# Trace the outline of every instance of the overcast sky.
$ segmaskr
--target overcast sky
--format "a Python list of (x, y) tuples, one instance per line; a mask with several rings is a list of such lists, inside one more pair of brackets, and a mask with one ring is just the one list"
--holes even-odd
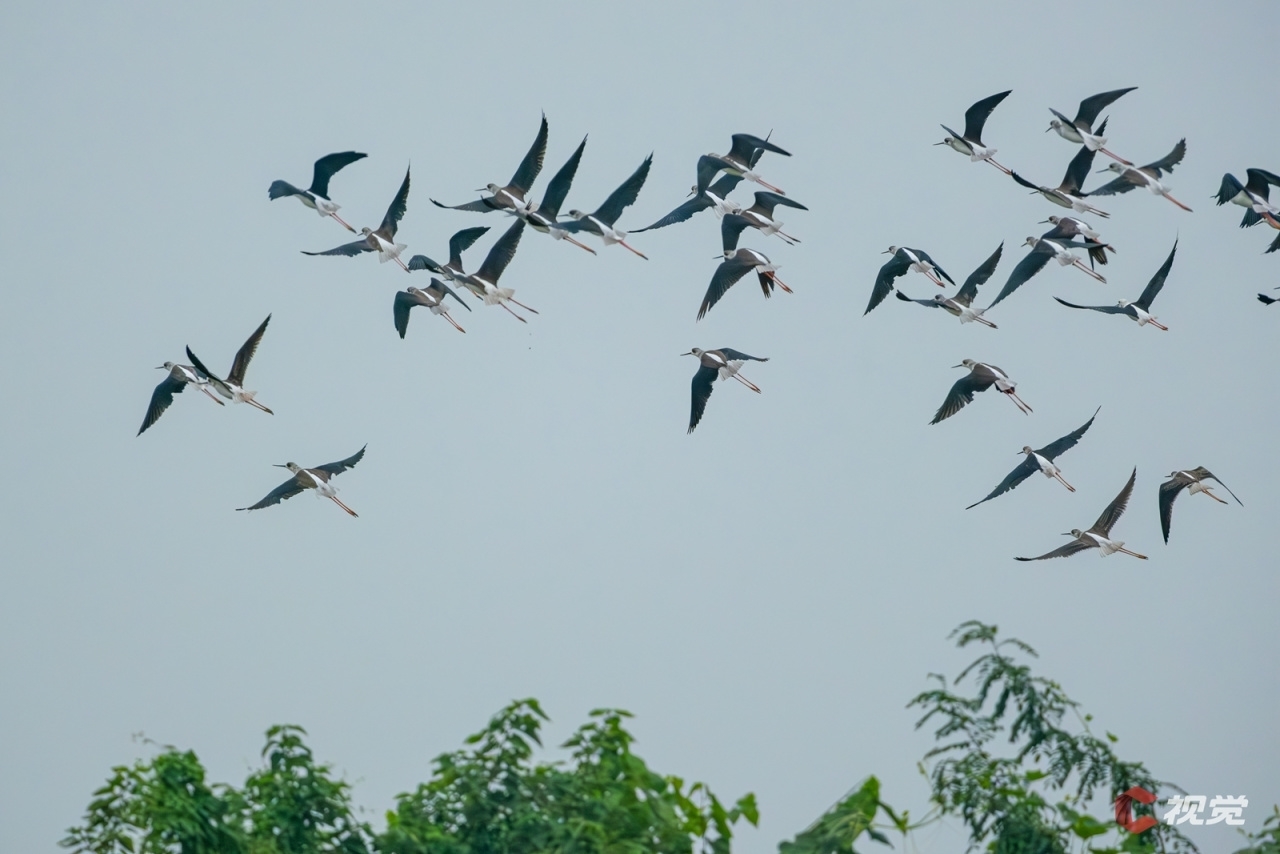
[[(923, 815), (928, 792), (915, 764), (932, 743), (904, 707), (931, 671), (955, 674), (967, 660), (945, 638), (965, 618), (993, 622), (1041, 650), (1040, 667), (1120, 739), (1119, 752), (1196, 795), (1245, 794), (1253, 830), (1280, 798), (1275, 544), (1277, 308), (1253, 297), (1280, 284), (1280, 255), (1262, 256), (1275, 231), (1236, 228), (1243, 209), (1212, 205), (1222, 173), (1280, 166), (1272, 56), (1280, 21), (1275, 4), (1078, 3), (1055, 11), (1022, 3), (946, 4), (586, 4), (14, 4), (1, 11), (0, 432), (8, 456), (0, 499), (0, 851), (51, 851), (113, 766), (144, 754), (131, 732), (198, 751), (213, 780), (242, 781), (272, 723), (305, 725), (317, 754), (345, 773), (372, 821), (511, 698), (539, 696), (561, 740), (596, 706), (634, 711), (639, 752), (659, 771), (707, 781), (724, 799), (757, 792), (762, 826), (741, 832), (741, 852), (771, 852), (868, 773), (881, 776), (885, 801)], [(544, 110), (551, 126), (541, 191), (585, 133), (591, 135), (566, 207), (593, 208), (653, 151), (650, 179), (619, 225), (644, 227), (685, 199), (699, 154), (727, 149), (732, 132), (771, 133), (794, 157), (765, 156), (759, 171), (811, 209), (781, 216), (800, 245), (747, 233), (796, 291), (767, 301), (744, 280), (701, 323), (693, 320), (720, 250), (712, 215), (631, 239), (649, 262), (613, 246), (594, 256), (528, 231), (502, 282), (541, 313), (524, 326), (497, 308), (454, 311), (466, 334), (419, 309), (402, 341), (391, 326), (393, 293), (427, 280), (371, 258), (305, 258), (350, 236), (292, 200), (267, 201), (273, 178), (305, 185), (316, 157), (353, 148), (370, 156), (341, 172), (330, 187), (351, 224), (376, 226), (411, 163), (412, 189), (398, 239), (439, 260), (453, 231), (478, 224), (494, 227), (465, 258), (474, 269), (508, 218), (435, 209), (511, 176)], [(975, 100), (1011, 87), (984, 134), (1002, 162), (1037, 182), (1056, 186), (1075, 148), (1046, 129), (1050, 105), (1070, 115), (1088, 94), (1138, 85), (1108, 110), (1110, 149), (1146, 164), (1186, 137), (1187, 157), (1168, 181), (1191, 214), (1143, 191), (1104, 200), (1103, 236), (1117, 247), (1103, 285), (1055, 264), (991, 313), (996, 331), (892, 300), (861, 316), (889, 243), (924, 248), (959, 281), (1004, 241), (1005, 258), (978, 303), (990, 302), (1053, 205), (936, 143)], [(218, 371), (268, 312), (273, 316), (248, 378), (274, 416), (184, 393), (151, 431), (134, 438), (164, 360), (182, 360), (186, 344)], [(369, 444), (363, 462), (336, 482), (358, 519), (305, 495), (259, 513), (235, 513), (284, 479), (272, 463), (318, 465)], [(693, 347), (731, 347), (771, 359), (745, 371), (764, 393), (721, 383), (696, 434), (686, 435)], [(1021, 564), (1094, 521), (1137, 465), (1137, 490), (1114, 534), (1150, 561), (1118, 555)], [(1047, 444), (1102, 406), (1092, 431), (1060, 461), (1075, 494), (1037, 476), (1009, 495), (965, 512), (1017, 463), (1017, 448)], [(991, 392), (940, 426), (927, 425), (968, 356), (1004, 367), (1035, 412), (1027, 417)], [(1246, 506), (1182, 496), (1168, 547), (1161, 542), (1155, 491), (1168, 471), (1200, 465), (1222, 476)], [(1056, 305), (1051, 296), (1097, 305), (1137, 296), (1177, 239), (1178, 257), (1154, 311), (1170, 332)], [(950, 821), (918, 835), (922, 852), (959, 850), (963, 827)], [(1193, 834), (1207, 854), (1234, 850), (1240, 839), (1221, 824)], [(919, 298), (938, 290), (914, 273), (899, 284)]]

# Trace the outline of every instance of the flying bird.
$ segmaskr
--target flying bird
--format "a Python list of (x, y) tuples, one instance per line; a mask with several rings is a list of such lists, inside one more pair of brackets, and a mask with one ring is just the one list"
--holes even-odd
[(1127, 165), (1133, 165), (1128, 161), (1105, 149), (1105, 120), (1095, 136), (1092, 132), (1092, 124), (1102, 110), (1123, 95), (1138, 87), (1129, 87), (1093, 95), (1081, 101), (1074, 119), (1070, 119), (1056, 110), (1049, 108), (1056, 118), (1052, 119), (1046, 131), (1053, 130), (1061, 137), (1073, 143), (1082, 144), (1091, 151), (1100, 151), (1118, 161)]
[(349, 151), (326, 155), (314, 163), (312, 183), (307, 190), (302, 190), (283, 180), (276, 180), (269, 187), (269, 199), (273, 200), (284, 197), (293, 196), (306, 206), (317, 211), (318, 215), (331, 217), (354, 234), (355, 229), (339, 217), (336, 212), (342, 207), (329, 198), (328, 185), (334, 174), (349, 164), (367, 156), (363, 153)]
[(1070, 239), (1078, 238), (1100, 244), (1088, 250), (1091, 265), (1095, 263), (1104, 265), (1108, 263), (1107, 251), (1115, 253), (1115, 248), (1109, 244), (1102, 243), (1100, 234), (1088, 223), (1075, 217), (1050, 215), (1043, 223), (1051, 223), (1056, 227), (1045, 235), (1051, 239), (1063, 238)]
[(156, 422), (172, 403), (174, 395), (182, 392), (186, 385), (191, 384), (201, 391), (218, 405), (225, 405), (209, 391), (209, 378), (192, 366), (180, 365), (168, 361), (156, 368), (168, 371), (166, 376), (154, 389), (143, 423), (136, 435), (140, 435)]
[(1220, 503), (1229, 503), (1212, 493), (1212, 487), (1205, 481), (1214, 480), (1231, 494), (1238, 504), (1243, 505), (1230, 489), (1206, 468), (1198, 467), (1193, 469), (1170, 472), (1170, 479), (1160, 485), (1159, 492), (1159, 508), (1164, 542), (1168, 543), (1173, 505), (1179, 493), (1184, 489), (1190, 494), (1202, 493)]
[(724, 155), (710, 153), (699, 158), (697, 169), (698, 182), (696, 187), (701, 188), (708, 186), (715, 175), (722, 171), (741, 177), (759, 184), (769, 190), (785, 195), (781, 189), (766, 182), (754, 171), (754, 166), (759, 158), (759, 152), (767, 151), (790, 157), (791, 153), (768, 141), (748, 134), (741, 133), (732, 135), (732, 145), (730, 151)]
[(1122, 299), (1114, 306), (1087, 306), (1079, 305), (1054, 297), (1056, 301), (1065, 306), (1077, 309), (1085, 309), (1099, 312), (1126, 316), (1137, 322), (1139, 326), (1150, 324), (1159, 329), (1167, 331), (1169, 327), (1157, 321), (1156, 317), (1150, 313), (1152, 303), (1163, 287), (1176, 254), (1177, 240), (1164, 263), (1150, 280), (1139, 298), (1133, 301)]
[(966, 280), (954, 297), (949, 297), (944, 294), (935, 294), (932, 299), (912, 299), (895, 289), (896, 296), (900, 300), (911, 302), (930, 307), (938, 307), (959, 318), (961, 323), (977, 322), (992, 328), (997, 328), (996, 324), (983, 318), (982, 314), (986, 310), (972, 308), (972, 303), (976, 296), (978, 287), (986, 282), (993, 273), (1002, 255), (1003, 242)]
[(981, 136), (985, 122), (993, 110), (1010, 94), (1012, 90), (1007, 90), (976, 102), (965, 113), (965, 132), (960, 134), (945, 125), (941, 125), (950, 135), (937, 145), (947, 145), (956, 151), (969, 156), (971, 162), (984, 160), (1006, 174), (1012, 174), (1010, 170), (994, 161), (993, 157), (997, 150), (982, 143)]
[(1218, 206), (1228, 203), (1233, 203), (1247, 208), (1239, 227), (1244, 228), (1254, 226), (1263, 219), (1263, 214), (1280, 215), (1280, 209), (1269, 204), (1269, 186), (1274, 185), (1280, 186), (1280, 177), (1263, 169), (1250, 168), (1246, 170), (1247, 181), (1243, 186), (1230, 172), (1224, 175), (1216, 198)]
[(742, 175), (724, 174), (708, 187), (701, 190), (696, 186), (692, 188), (689, 199), (660, 219), (647, 227), (631, 232), (639, 233), (664, 227), (686, 221), (696, 214), (709, 208), (713, 209), (719, 218), (728, 213), (735, 213), (742, 210), (741, 206), (726, 199), (727, 195), (743, 180)]
[(770, 298), (775, 285), (788, 293), (794, 292), (775, 275), (779, 265), (773, 264), (763, 253), (746, 247), (724, 252), (724, 259), (714, 273), (696, 318), (700, 321), (706, 314), (723, 296), (729, 288), (749, 272), (755, 272), (765, 297)]
[(498, 240), (490, 250), (480, 268), (474, 273), (459, 279), (458, 283), (467, 288), (487, 305), (499, 305), (523, 323), (527, 323), (526, 319), (513, 311), (506, 303), (511, 302), (535, 314), (539, 312), (513, 299), (514, 289), (498, 287), (497, 283), (501, 275), (514, 256), (525, 226), (524, 220), (517, 220)]
[(407, 201), (410, 185), (410, 172), (407, 168), (406, 174), (399, 191), (389, 207), (379, 229), (373, 230), (367, 227), (362, 228), (363, 239), (342, 245), (326, 251), (318, 252), (303, 251), (302, 254), (313, 256), (343, 256), (352, 257), (368, 252), (377, 252), (380, 264), (392, 259), (408, 273), (408, 268), (399, 256), (407, 245), (393, 242), (400, 222), (407, 209)]
[(708, 350), (695, 348), (681, 355), (694, 355), (701, 363), (691, 382), (691, 407), (690, 420), (687, 433), (692, 433), (701, 419), (717, 378), (722, 380), (733, 377), (755, 392), (760, 393), (761, 389), (753, 383), (745, 379), (739, 372), (745, 361), (768, 361), (767, 357), (755, 357), (730, 348), (723, 348)]
[(943, 279), (954, 284), (950, 276), (933, 262), (932, 258), (924, 251), (905, 247), (891, 246), (882, 253), (894, 256), (881, 267), (877, 275), (871, 296), (864, 316), (881, 303), (894, 288), (893, 282), (910, 271), (920, 272), (940, 287), (945, 287)]
[(529, 209), (531, 205), (527, 195), (542, 167), (548, 136), (548, 124), (544, 113), (541, 118), (540, 129), (533, 143), (510, 181), (503, 187), (492, 182), (476, 192), (488, 191), (491, 196), (459, 205), (446, 205), (430, 198), (430, 202), (441, 208), (484, 213), (504, 210), (512, 212)]
[(461, 253), (474, 244), (477, 239), (488, 231), (490, 227), (473, 227), (461, 230), (452, 235), (448, 243), (449, 253), (449, 261), (442, 265), (425, 255), (418, 254), (411, 257), (408, 266), (409, 271), (427, 270), (449, 281), (458, 281), (466, 275), (462, 268)]
[(647, 178), (653, 158), (652, 152), (623, 184), (613, 191), (595, 211), (589, 214), (577, 209), (570, 210), (571, 221), (557, 223), (549, 227), (568, 233), (590, 233), (601, 237), (606, 246), (620, 244), (643, 259), (648, 258), (625, 241), (627, 233), (615, 227), (615, 223), (621, 216), (623, 211), (634, 203)]
[(1146, 556), (1130, 550), (1124, 547), (1124, 541), (1110, 539), (1110, 532), (1125, 510), (1132, 493), (1136, 477), (1136, 466), (1128, 481), (1117, 496), (1106, 508), (1091, 528), (1086, 531), (1075, 529), (1063, 536), (1073, 536), (1073, 541), (1035, 558), (1015, 557), (1019, 561), (1032, 561), (1060, 557), (1066, 557), (1091, 548), (1099, 548), (1103, 558), (1118, 551), (1146, 561)]
[(571, 186), (584, 151), (587, 139), (585, 136), (571, 157), (552, 178), (540, 203), (516, 213), (537, 231), (548, 234), (558, 241), (562, 239), (594, 255), (595, 250), (569, 236), (567, 230), (556, 228), (559, 209), (563, 203)]
[(434, 314), (442, 316), (459, 331), (465, 333), (464, 329), (452, 318), (444, 302), (445, 296), (451, 296), (468, 311), (472, 309), (446, 283), (433, 277), (428, 287), (422, 290), (412, 286), (403, 291), (396, 293), (393, 306), (393, 314), (394, 324), (401, 338), (405, 338), (411, 309), (419, 305), (427, 307)]
[(1069, 250), (1075, 248), (1090, 249), (1103, 245), (1089, 241), (1073, 241), (1061, 239), (1051, 239), (1046, 236), (1039, 238), (1028, 236), (1023, 244), (1032, 247), (1031, 251), (1015, 266), (1004, 286), (993, 302), (987, 307), (987, 311), (1005, 299), (1045, 267), (1051, 259), (1056, 260), (1062, 266), (1074, 266), (1100, 282), (1105, 283), (1106, 279), (1082, 263), (1079, 257)]
[(1171, 173), (1176, 165), (1180, 163), (1185, 155), (1186, 149), (1185, 139), (1181, 139), (1169, 153), (1159, 160), (1141, 167), (1136, 167), (1119, 162), (1111, 162), (1105, 170), (1117, 173), (1119, 177), (1084, 195), (1094, 196), (1122, 194), (1138, 187), (1146, 187), (1152, 194), (1162, 196), (1185, 211), (1191, 212), (1190, 208), (1173, 197), (1169, 189), (1161, 183), (1160, 179), (1166, 171)]
[(255, 400), (255, 392), (244, 389), (244, 384), (246, 372), (264, 334), (271, 317), (269, 314), (239, 349), (234, 357), (233, 364), (225, 380), (219, 378), (204, 366), (188, 346), (185, 351), (195, 367), (208, 378), (208, 383), (223, 397), (238, 403), (246, 403), (269, 414), (273, 411)]
[(1076, 490), (1063, 477), (1060, 469), (1054, 464), (1057, 457), (1074, 447), (1091, 426), (1100, 407), (1087, 422), (1075, 430), (1039, 449), (1034, 450), (1025, 445), (1020, 452), (1025, 458), (985, 497), (964, 509), (970, 509), (1012, 490), (1034, 474), (1039, 472), (1052, 479), (1056, 479), (1072, 493)]
[(1259, 293), (1257, 296), (1258, 300), (1265, 305), (1269, 305), (1278, 301), (1280, 301), (1280, 299), (1270, 297), (1264, 294)]
[[(784, 223), (773, 218), (775, 207), (779, 205), (807, 211), (808, 207), (779, 194), (767, 191), (757, 191), (754, 195), (754, 203), (751, 207), (733, 212), (745, 221), (748, 226), (758, 229), (765, 236), (776, 234), (791, 246), (801, 241), (781, 231)], [(729, 218), (727, 215), (722, 222), (722, 237), (726, 227), (723, 222)]]
[[(1040, 194), (1054, 204), (1071, 209), (1078, 213), (1089, 213), (1104, 218), (1109, 218), (1109, 213), (1101, 210), (1084, 201), (1085, 193), (1081, 190), (1094, 160), (1095, 152), (1086, 146), (1082, 146), (1070, 162), (1060, 185), (1054, 188), (1035, 184), (1023, 178), (1015, 172), (1010, 172), (1010, 176), (1015, 182)], [(1105, 130), (1105, 119), (1099, 131)]]
[(293, 462), (274, 466), (287, 468), (294, 476), (274, 489), (256, 504), (236, 510), (257, 510), (277, 504), (300, 493), (305, 489), (314, 489), (318, 497), (328, 497), (352, 517), (358, 516), (354, 511), (337, 498), (337, 491), (331, 482), (332, 478), (353, 467), (362, 459), (366, 447), (362, 447), (356, 454), (343, 460), (311, 468), (303, 468)]
[(936, 424), (950, 417), (972, 401), (975, 393), (984, 391), (993, 385), (1015, 403), (1024, 414), (1032, 413), (1032, 409), (1016, 395), (1016, 383), (999, 367), (965, 358), (956, 368), (963, 367), (969, 369), (970, 373), (955, 382), (930, 424)]

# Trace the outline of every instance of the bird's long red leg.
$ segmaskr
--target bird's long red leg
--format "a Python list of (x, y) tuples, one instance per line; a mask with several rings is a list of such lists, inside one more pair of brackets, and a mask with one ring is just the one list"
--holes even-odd
[(1148, 323), (1163, 331), (1168, 331), (1169, 327), (1153, 319), (1149, 319)]
[(339, 217), (338, 217), (336, 213), (330, 213), (329, 215), (351, 232), (354, 233), (357, 231), (355, 229)]
[(354, 511), (348, 507), (340, 500), (336, 496), (331, 495), (327, 496), (336, 503), (336, 504), (353, 517), (357, 517), (359, 515)]
[(1148, 557), (1123, 547), (1118, 547), (1118, 551), (1135, 557), (1140, 559), (1147, 560)]
[(1023, 412), (1025, 414), (1029, 414), (1034, 410), (1017, 396), (1016, 392), (1011, 389), (1011, 390), (1004, 392)]
[(1078, 258), (1073, 263), (1073, 265), (1101, 283), (1106, 283), (1106, 279), (1100, 274), (1084, 265)]
[(1220, 503), (1226, 504), (1229, 503), (1220, 498), (1213, 493), (1207, 489), (1201, 491), (1206, 495), (1212, 498)]
[(618, 243), (643, 259), (648, 260), (648, 257), (625, 242), (625, 240), (623, 240)]
[(465, 333), (465, 329), (462, 328), (450, 315), (447, 311), (441, 311), (441, 315), (457, 329), (461, 332)]
[(243, 401), (269, 414), (274, 414), (271, 410), (264, 405), (261, 404), (252, 398), (243, 398)]
[(757, 176), (751, 178), (751, 180), (780, 195), (786, 195), (785, 191), (766, 182)]
[(1187, 212), (1192, 212), (1191, 208), (1172, 197), (1169, 193), (1166, 192), (1161, 194), (1168, 200)]
[(1097, 149), (1106, 155), (1127, 166), (1133, 166), (1132, 162), (1116, 155), (1104, 147)]
[(989, 327), (994, 329), (998, 328), (996, 324), (980, 316), (975, 315), (974, 320)]
[(925, 274), (930, 280), (940, 287), (946, 287), (946, 285), (942, 279), (934, 273), (930, 271), (926, 271)]
[(200, 390), (207, 396), (212, 400), (219, 405), (225, 405), (223, 401), (219, 399), (206, 388), (201, 385)]
[(1054, 477), (1060, 482), (1071, 492), (1075, 492), (1077, 490), (1063, 478), (1060, 473), (1055, 473)]
[(595, 250), (589, 247), (566, 234), (563, 239), (585, 250), (594, 255), (597, 254)]
[(753, 383), (736, 373), (732, 375), (732, 376), (757, 393), (761, 393), (761, 389)]
[(987, 162), (1007, 175), (1012, 175), (1012, 171), (1008, 168), (1002, 165), (990, 158), (986, 158), (986, 162)]
[(801, 243), (800, 239), (794, 237), (779, 230), (780, 231), (775, 232), (781, 237), (789, 241), (793, 244)]
[(408, 266), (397, 256), (393, 256), (398, 265), (406, 272), (410, 272)]
[(512, 302), (521, 307), (535, 314), (539, 314), (538, 311), (524, 304), (517, 301), (513, 298), (507, 298)]
[(776, 275), (777, 274), (770, 273), (769, 277), (771, 281), (784, 291), (788, 293), (794, 293), (794, 291), (782, 282)]
[(504, 302), (500, 301), (497, 304), (510, 313), (514, 317), (523, 323), (527, 323), (527, 320), (516, 313), (509, 308)]

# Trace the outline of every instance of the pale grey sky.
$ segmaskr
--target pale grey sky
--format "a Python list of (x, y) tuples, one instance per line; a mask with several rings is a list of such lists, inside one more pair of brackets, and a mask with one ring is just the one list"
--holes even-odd
[[(1120, 751), (1196, 794), (1247, 794), (1253, 829), (1280, 797), (1275, 552), (1276, 310), (1252, 296), (1280, 283), (1280, 256), (1260, 254), (1276, 232), (1236, 228), (1242, 210), (1212, 205), (1221, 173), (1280, 167), (1273, 78), (1263, 72), (1280, 30), (1275, 4), (1080, 3), (1055, 16), (1029, 4), (719, 4), (13, 4), (0, 13), (1, 122), (0, 433), (9, 456), (0, 501), (0, 851), (50, 851), (112, 766), (140, 755), (131, 732), (197, 750), (215, 780), (241, 781), (271, 723), (307, 726), (317, 755), (343, 769), (372, 820), (511, 697), (541, 697), (560, 739), (598, 705), (631, 709), (641, 752), (656, 769), (706, 781), (725, 798), (756, 791), (763, 823), (741, 834), (739, 851), (771, 852), (867, 773), (881, 776), (886, 801), (922, 814), (928, 792), (914, 765), (931, 743), (904, 708), (931, 670), (954, 674), (966, 660), (944, 638), (962, 619), (981, 618), (1039, 648), (1042, 668), (1120, 738)], [(741, 283), (699, 324), (693, 321), (720, 245), (712, 216), (634, 238), (648, 263), (615, 246), (595, 257), (528, 232), (503, 281), (540, 312), (526, 327), (493, 307), (458, 313), (467, 335), (416, 311), (405, 341), (392, 328), (392, 294), (415, 279), (370, 258), (305, 258), (348, 235), (291, 200), (267, 202), (273, 178), (306, 184), (315, 157), (351, 148), (369, 153), (331, 187), (349, 222), (376, 226), (410, 162), (414, 179), (400, 239), (437, 259), (455, 229), (494, 226), (466, 258), (474, 268), (508, 220), (436, 209), (510, 176), (545, 111), (551, 125), (543, 186), (585, 133), (591, 135), (567, 207), (593, 208), (652, 151), (650, 181), (619, 225), (641, 228), (685, 199), (698, 154), (726, 149), (731, 132), (769, 133), (795, 157), (765, 157), (760, 171), (812, 210), (783, 216), (799, 247), (748, 234), (742, 244), (769, 252), (796, 293), (768, 300)], [(1040, 183), (1057, 184), (1074, 148), (1045, 130), (1051, 105), (1069, 114), (1087, 94), (1139, 85), (1109, 110), (1111, 148), (1145, 164), (1186, 136), (1189, 153), (1168, 182), (1194, 214), (1140, 191), (1108, 200), (1104, 236), (1118, 247), (1103, 285), (1055, 266), (992, 312), (997, 332), (893, 301), (861, 317), (885, 246), (923, 247), (959, 280), (1004, 240), (1006, 257), (978, 302), (988, 303), (1054, 206), (936, 143), (976, 99), (1012, 87), (986, 128), (1001, 161)], [(275, 416), (183, 395), (151, 431), (135, 439), (160, 364), (190, 345), (217, 371), (268, 312), (274, 316), (248, 377)], [(336, 461), (368, 443), (366, 459), (337, 482), (358, 521), (305, 495), (257, 514), (234, 513), (283, 480), (271, 463)], [(1011, 559), (1056, 547), (1063, 529), (1089, 526), (1137, 465), (1137, 492), (1115, 533), (1152, 560), (1087, 555), (1029, 566)], [(765, 392), (719, 386), (697, 433), (686, 436), (692, 347), (729, 346), (772, 359), (747, 373)], [(1061, 462), (1076, 494), (1040, 479), (966, 513), (1018, 461), (1013, 452), (1073, 430), (1101, 405), (1095, 427)], [(927, 426), (966, 356), (997, 363), (1015, 376), (1032, 417), (988, 393), (943, 425)], [(1155, 489), (1168, 471), (1199, 464), (1223, 476), (1246, 506), (1182, 497), (1169, 546), (1161, 543)], [(1098, 305), (1138, 294), (1177, 238), (1179, 254), (1155, 310), (1171, 332), (1057, 306), (1051, 295)], [(922, 851), (956, 851), (964, 832), (951, 822), (919, 836)], [(1207, 854), (1234, 850), (1238, 837), (1220, 825), (1194, 834)], [(936, 290), (914, 273), (900, 284), (914, 297)]]

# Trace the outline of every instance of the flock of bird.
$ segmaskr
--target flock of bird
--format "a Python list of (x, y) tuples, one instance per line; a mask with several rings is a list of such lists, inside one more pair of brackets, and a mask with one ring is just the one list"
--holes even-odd
[[(465, 333), (450, 308), (473, 309), (452, 285), (526, 323), (537, 310), (515, 299), (515, 290), (500, 283), (527, 227), (595, 255), (586, 235), (646, 257), (627, 237), (681, 223), (708, 209), (720, 220), (722, 261), (713, 273), (696, 316), (701, 319), (743, 278), (753, 272), (766, 299), (777, 289), (793, 293), (777, 276), (778, 266), (759, 250), (738, 246), (747, 228), (794, 246), (799, 243), (775, 216), (778, 207), (809, 210), (760, 176), (756, 167), (764, 154), (792, 155), (766, 137), (734, 133), (728, 153), (700, 156), (689, 198), (653, 224), (628, 233), (617, 225), (648, 181), (652, 153), (592, 212), (574, 209), (560, 216), (587, 144), (585, 136), (536, 202), (530, 192), (543, 166), (549, 126), (544, 114), (535, 139), (507, 184), (487, 183), (479, 199), (452, 206), (430, 199), (439, 208), (480, 214), (503, 213), (512, 219), (474, 272), (465, 272), (462, 257), (490, 228), (472, 226), (453, 233), (443, 264), (421, 253), (402, 260), (408, 245), (397, 242), (397, 230), (408, 206), (411, 178), (408, 170), (379, 227), (355, 229), (341, 217), (328, 189), (337, 172), (367, 156), (355, 150), (330, 154), (315, 161), (311, 184), (305, 190), (279, 179), (267, 190), (270, 200), (291, 197), (360, 238), (325, 251), (302, 251), (309, 256), (356, 256), (371, 253), (409, 273), (425, 271), (431, 275), (425, 287), (410, 286), (395, 294), (392, 309), (394, 329), (405, 338), (412, 310), (420, 305)], [(1047, 130), (1079, 146), (1057, 188), (1035, 184), (994, 159), (997, 150), (982, 140), (985, 122), (1010, 90), (982, 99), (966, 110), (963, 134), (950, 129), (940, 144), (993, 167), (1061, 208), (1107, 220), (1111, 216), (1088, 200), (1143, 188), (1188, 212), (1192, 209), (1174, 197), (1164, 179), (1186, 156), (1186, 140), (1179, 140), (1166, 156), (1140, 167), (1107, 149), (1107, 117), (1094, 127), (1101, 112), (1136, 86), (1093, 95), (1081, 102), (1073, 120), (1055, 109)], [(956, 282), (926, 251), (893, 245), (885, 252), (893, 257), (879, 269), (865, 314), (879, 307), (892, 291), (898, 300), (944, 310), (963, 322), (998, 328), (987, 314), (1053, 261), (1106, 283), (1097, 269), (1115, 250), (1090, 223), (1070, 214), (1045, 219), (1052, 227), (1040, 236), (1025, 238), (1030, 251), (1015, 265), (995, 299), (983, 309), (974, 305), (979, 290), (994, 274), (1002, 258), (1003, 243), (954, 292), (917, 300), (898, 289), (897, 280), (915, 271), (943, 289)], [(224, 379), (210, 371), (188, 347), (188, 364), (164, 362), (165, 377), (154, 391), (139, 435), (153, 425), (188, 384), (222, 406), (224, 398), (272, 414), (245, 385), (247, 370), (270, 321), (269, 315), (239, 349)], [(694, 348), (687, 352), (699, 361), (691, 383), (690, 434), (700, 424), (716, 381), (734, 379), (758, 394), (762, 390), (740, 373), (747, 361), (769, 361), (728, 347)], [(995, 365), (967, 358), (958, 365), (968, 372), (954, 383), (930, 424), (937, 424), (958, 412), (993, 385), (1026, 415), (1032, 412), (1008, 373)], [(1023, 461), (989, 494), (966, 510), (1007, 493), (1037, 472), (1073, 491), (1055, 460), (1078, 443), (1097, 417), (1097, 410), (1083, 426), (1040, 448), (1022, 447)], [(1241, 228), (1264, 222), (1280, 230), (1280, 209), (1269, 202), (1269, 186), (1280, 185), (1280, 176), (1251, 167), (1245, 185), (1227, 173), (1216, 196), (1218, 204), (1234, 203), (1246, 208)], [(1088, 530), (1072, 529), (1068, 544), (1026, 561), (1066, 556), (1091, 548), (1146, 558), (1110, 535), (1130, 500), (1136, 479), (1136, 466), (1124, 487)], [(243, 511), (265, 508), (309, 489), (356, 516), (337, 496), (332, 478), (360, 462), (365, 448), (344, 460), (309, 468), (286, 462), (292, 477)], [(1169, 330), (1150, 312), (1169, 275), (1177, 250), (1177, 241), (1138, 299), (1121, 299), (1114, 305), (1079, 305), (1054, 297), (1065, 307), (1126, 316), (1140, 325)], [(1218, 500), (1207, 481), (1220, 482), (1208, 469), (1175, 470), (1159, 489), (1158, 506), (1166, 544), (1174, 499), (1183, 489)], [(1098, 152), (1111, 159), (1105, 171), (1116, 176), (1090, 192), (1083, 187)], [(761, 186), (749, 207), (728, 198), (743, 179)], [(1266, 251), (1280, 249), (1279, 236)]]

